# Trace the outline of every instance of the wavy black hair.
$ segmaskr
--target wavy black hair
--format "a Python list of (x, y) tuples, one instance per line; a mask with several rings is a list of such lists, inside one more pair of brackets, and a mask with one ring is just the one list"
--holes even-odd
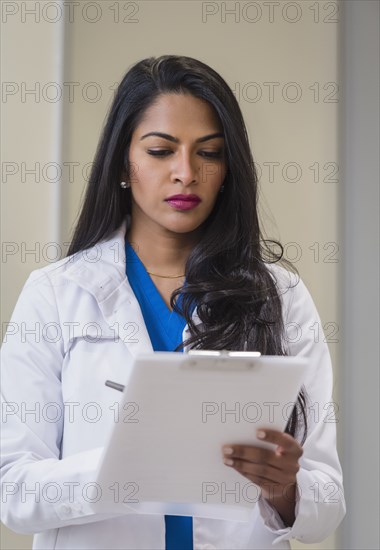
[[(216, 113), (223, 128), (227, 171), (224, 183), (224, 192), (219, 194), (213, 210), (203, 226), (202, 238), (189, 255), (186, 266), (186, 284), (172, 294), (171, 305), (185, 317), (190, 330), (190, 337), (182, 344), (197, 349), (258, 351), (266, 355), (286, 355), (281, 298), (269, 264), (279, 262), (286, 263), (289, 271), (296, 271), (283, 257), (283, 249), (279, 241), (265, 241), (260, 227), (258, 211), (258, 179), (241, 110), (232, 90), (221, 76), (205, 63), (191, 57), (171, 55), (142, 59), (130, 68), (119, 85), (99, 142), (80, 215), (67, 256), (86, 249), (107, 238), (131, 212), (131, 194), (120, 188), (122, 174), (132, 175), (132, 168), (129, 164), (129, 149), (133, 132), (147, 110), (161, 94), (188, 94), (208, 102)], [(307, 432), (306, 393), (303, 387), (285, 430), (295, 437), (302, 432), (303, 443)], [(201, 324), (194, 324), (191, 312), (195, 304)]]

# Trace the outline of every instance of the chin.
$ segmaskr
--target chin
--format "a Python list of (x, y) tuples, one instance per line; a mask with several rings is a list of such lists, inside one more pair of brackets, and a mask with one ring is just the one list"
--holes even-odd
[(203, 221), (201, 221), (197, 223), (193, 222), (193, 223), (186, 222), (180, 223), (174, 223), (166, 225), (166, 229), (171, 232), (181, 234), (185, 234), (194, 232), (200, 228), (203, 223)]

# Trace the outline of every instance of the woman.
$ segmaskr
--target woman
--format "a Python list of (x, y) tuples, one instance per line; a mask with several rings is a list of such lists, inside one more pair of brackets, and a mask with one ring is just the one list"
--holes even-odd
[[(288, 548), (292, 536), (307, 543), (323, 540), (337, 527), (345, 512), (341, 469), (335, 446), (335, 425), (331, 421), (332, 373), (327, 343), (314, 341), (309, 327), (320, 320), (307, 288), (291, 272), (278, 265), (282, 254), (274, 255), (262, 240), (257, 211), (257, 178), (241, 111), (231, 89), (214, 70), (194, 58), (174, 56), (144, 59), (130, 69), (119, 86), (99, 144), (84, 203), (67, 258), (31, 273), (19, 298), (3, 346), (4, 449), (2, 469), (3, 499), (3, 521), (16, 532), (35, 533), (34, 548), (177, 548), (270, 548), (275, 540), (278, 548)], [(267, 429), (261, 436), (276, 445), (274, 452), (228, 442), (221, 451), (221, 460), (262, 489), (251, 523), (155, 515), (127, 514), (117, 506), (94, 511), (92, 489), (100, 454), (115, 419), (115, 393), (104, 385), (105, 378), (127, 383), (134, 355), (154, 350), (187, 350), (191, 348), (242, 350), (259, 350), (262, 354), (306, 356), (311, 362), (304, 387), (284, 433)], [(286, 338), (286, 324), (298, 327), (297, 337)], [(29, 330), (36, 326), (38, 338)], [(306, 412), (311, 404), (313, 415)]]

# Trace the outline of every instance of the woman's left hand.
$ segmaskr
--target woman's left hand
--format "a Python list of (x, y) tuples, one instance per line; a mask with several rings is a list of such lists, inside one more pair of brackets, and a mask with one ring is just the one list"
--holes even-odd
[(224, 463), (233, 468), (261, 488), (262, 496), (270, 502), (278, 511), (285, 522), (290, 526), (294, 521), (295, 517), (294, 513), (296, 496), (296, 475), (300, 468), (299, 459), (303, 455), (303, 450), (299, 443), (290, 435), (277, 430), (267, 429), (261, 429), (257, 431), (257, 438), (277, 445), (276, 449), (271, 450), (248, 445), (228, 444), (223, 446)]

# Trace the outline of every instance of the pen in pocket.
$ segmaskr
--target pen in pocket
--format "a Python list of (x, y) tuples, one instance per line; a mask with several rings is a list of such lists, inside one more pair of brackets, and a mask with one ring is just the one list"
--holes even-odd
[(106, 380), (105, 383), (105, 385), (109, 387), (117, 390), (123, 392), (125, 387), (124, 385), (108, 380)]

